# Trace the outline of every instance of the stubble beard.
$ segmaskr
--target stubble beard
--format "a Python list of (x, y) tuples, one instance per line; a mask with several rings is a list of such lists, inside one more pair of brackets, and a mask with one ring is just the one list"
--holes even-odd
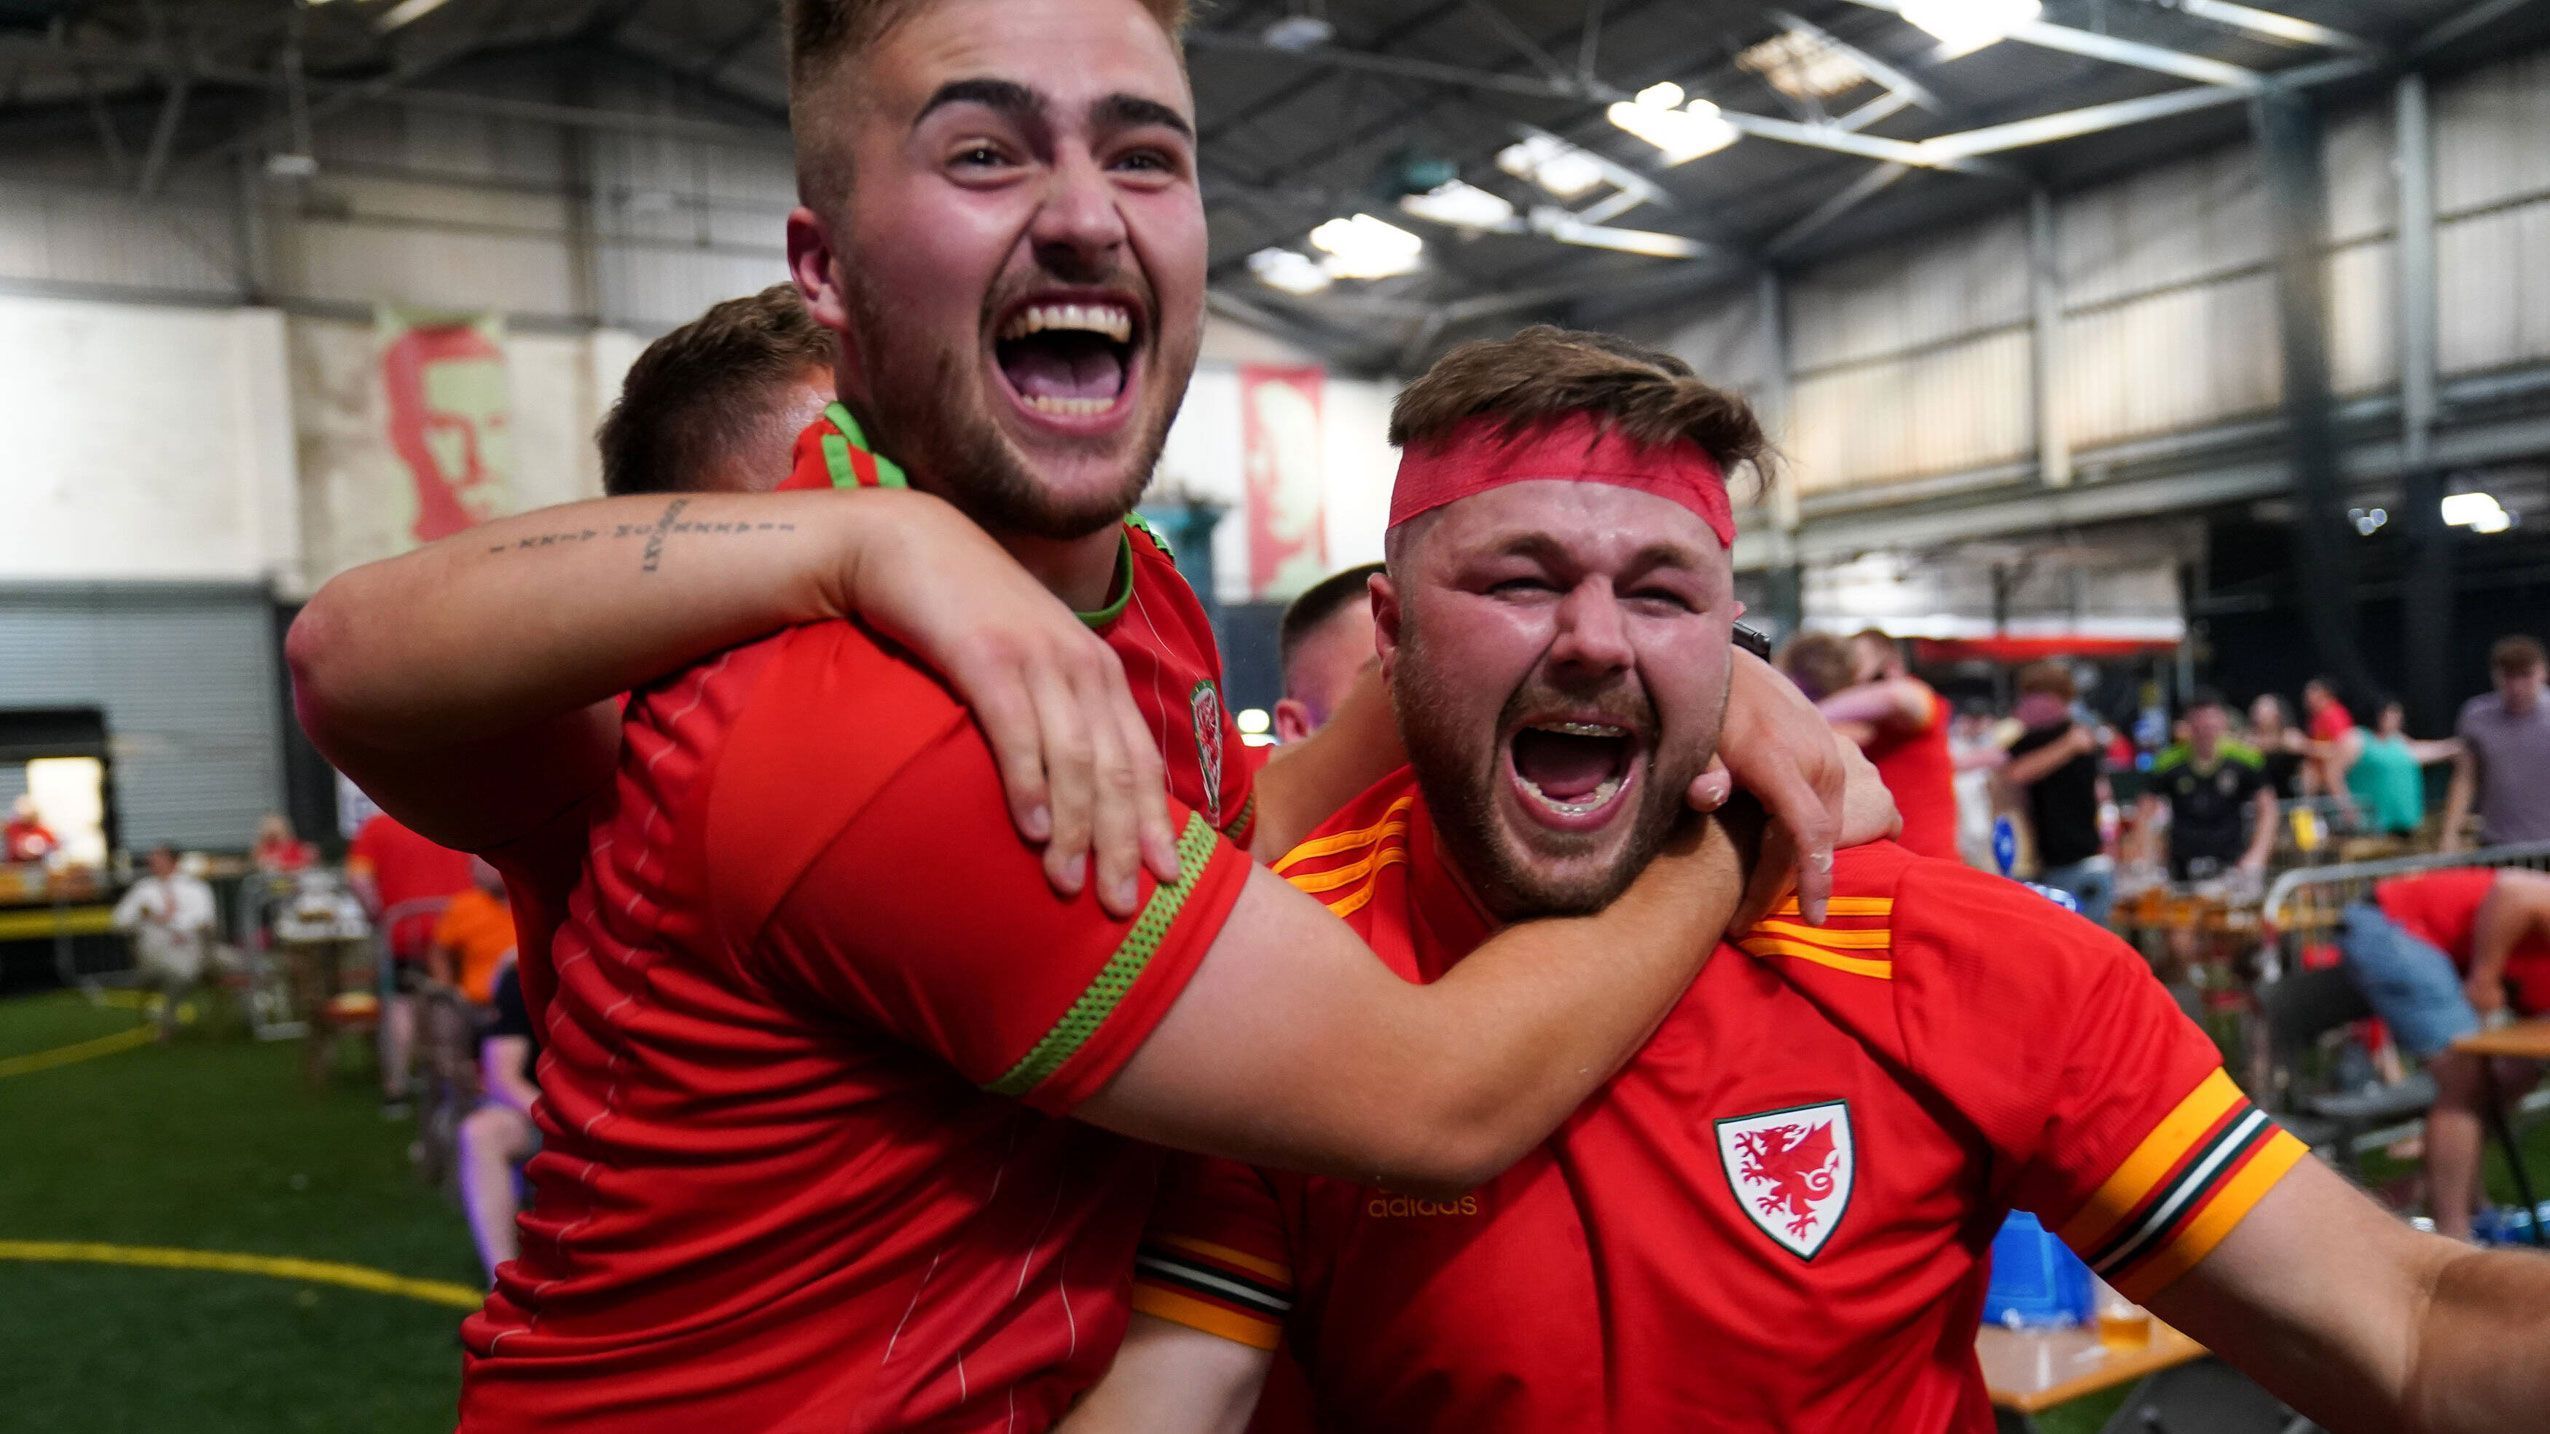
[(1164, 404), (1139, 437), (1132, 460), (1113, 484), (1087, 495), (1066, 494), (1040, 481), (983, 406), (976, 350), (930, 353), (922, 363), (901, 360), (922, 357), (889, 326), (880, 299), (864, 279), (855, 278), (847, 285), (852, 332), (848, 337), (862, 356), (875, 420), (897, 461), (908, 467), (917, 485), (953, 504), (985, 531), (1063, 542), (1085, 538), (1125, 519), (1150, 483), (1180, 402)]
[[(1685, 793), (1702, 763), (1671, 773), (1651, 753), (1626, 833), (1612, 860), (1589, 870), (1553, 871), (1525, 841), (1507, 830), (1497, 802), (1498, 785), (1505, 781), (1499, 737), (1525, 694), (1516, 692), (1484, 739), (1463, 733), (1446, 693), (1450, 684), (1436, 676), (1434, 657), (1412, 621), (1405, 622), (1392, 680), (1392, 696), (1407, 757), (1446, 853), (1478, 898), (1500, 921), (1593, 914), (1614, 902), (1661, 851), (1682, 814)], [(1596, 841), (1611, 840), (1607, 832), (1594, 835)]]

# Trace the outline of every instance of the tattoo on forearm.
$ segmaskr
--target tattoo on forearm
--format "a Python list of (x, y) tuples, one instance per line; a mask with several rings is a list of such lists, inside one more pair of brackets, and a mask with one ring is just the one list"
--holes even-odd
[(601, 541), (643, 539), (641, 572), (654, 574), (659, 568), (667, 537), (678, 534), (743, 535), (758, 533), (794, 533), (794, 523), (772, 522), (683, 520), (680, 515), (690, 506), (690, 498), (674, 498), (654, 523), (620, 523), (608, 528), (587, 528), (526, 535), (488, 548), (490, 556)]

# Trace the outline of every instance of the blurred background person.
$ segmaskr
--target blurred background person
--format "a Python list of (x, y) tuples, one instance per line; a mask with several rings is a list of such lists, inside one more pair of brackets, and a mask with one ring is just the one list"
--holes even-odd
[(34, 863), (46, 860), (59, 846), (58, 839), (42, 819), (32, 796), (20, 795), (13, 800), (4, 833), (0, 835), (0, 857), (11, 863)]
[(2461, 709), (2455, 732), (2464, 749), (2456, 758), (2446, 804), (2441, 850), (2452, 852), (2466, 847), (2468, 818), (2478, 816), (2482, 844), (2550, 841), (2550, 706), (2544, 705), (2545, 655), (2539, 640), (2523, 634), (2499, 638), (2489, 651), (2493, 690), (2471, 698)]
[(440, 909), (415, 905), (456, 896), (472, 886), (471, 857), (433, 843), (382, 812), (368, 819), (349, 845), (346, 867), (348, 882), (377, 927), (387, 922), (381, 936), (392, 960), (391, 993), (382, 1010), (382, 1107), (386, 1117), (408, 1112), (417, 1032), (416, 983), (426, 975)]
[(298, 838), (289, 820), (279, 812), (268, 812), (261, 820), (251, 852), (251, 862), (258, 871), (270, 874), (287, 874), (308, 869), (317, 859), (317, 851), (313, 845)]
[(163, 842), (148, 853), (148, 873), (129, 888), (113, 911), (113, 927), (130, 935), (143, 982), (158, 992), (158, 1038), (164, 1042), (174, 1037), (185, 1001), (202, 988), (213, 958), (212, 945), (218, 912), (212, 890), (202, 879), (182, 869), (175, 849)]
[(539, 1044), (521, 992), (516, 962), (506, 959), (495, 974), (491, 991), (493, 1016), (478, 1047), (482, 1099), (458, 1127), (458, 1177), (463, 1205), (484, 1270), (492, 1283), (495, 1270), (519, 1250), (516, 1223), (520, 1208), (518, 1170), (539, 1148), (540, 1138), (531, 1111), (538, 1094), (535, 1075)]
[(2456, 760), (2463, 748), (2458, 740), (2416, 740), (2405, 735), (2405, 708), (2397, 700), (2385, 700), (2378, 706), (2375, 727), (2368, 732), (2360, 729), (2354, 734), (2355, 758), (2347, 768), (2346, 781), (2364, 831), (2370, 835), (2406, 838), (2418, 835), (2426, 813), (2425, 766)]
[(2262, 693), (2250, 704), (2248, 742), (2259, 752), (2268, 787), (2280, 801), (2299, 797), (2301, 771), (2308, 752), (2309, 738), (2292, 723), (2286, 702), (2275, 693)]
[(788, 476), (793, 441), (836, 398), (833, 373), (837, 339), (808, 315), (794, 286), (784, 283), (713, 305), (692, 321), (657, 338), (632, 362), (617, 399), (596, 433), (606, 494), (771, 490)]
[(2049, 660), (2022, 668), (2016, 679), (2018, 699), (2014, 714), (2023, 727), (1997, 777), (2004, 787), (2018, 795), (2034, 834), (2039, 884), (2070, 894), (2085, 917), (2104, 926), (2114, 898), (2114, 867), (2101, 835), (2099, 816), (2107, 788), (2099, 754), (2103, 742), (2098, 731), (2076, 717), (2077, 683), (2068, 665)]
[(433, 978), (457, 989), (470, 1006), (483, 1011), (493, 1003), (497, 969), (516, 952), (516, 930), (500, 874), (486, 859), (474, 857), (469, 862), (472, 885), (451, 897), (435, 926), (428, 964)]
[(2424, 1062), (2438, 1089), (2427, 1120), (2425, 1148), (2430, 1213), (2438, 1233), (2467, 1241), (2480, 1196), (2483, 1101), (2518, 1097), (2540, 1074), (2537, 1064), (2500, 1061), (2492, 1083), (2481, 1059), (2452, 1050), (2452, 1043), (2509, 1009), (2526, 1016), (2550, 1011), (2550, 875), (2530, 871), (2465, 868), (2392, 878), (2376, 885), (2372, 898), (2346, 908), (2341, 939), (2346, 969), (2405, 1049)]
[(2310, 679), (2301, 691), (2309, 746), (2304, 768), (2306, 785), (2311, 793), (2332, 798), (2343, 811), (2353, 807), (2345, 776), (2359, 749), (2355, 739), (2359, 723), (2338, 696), (2333, 682), (2324, 676)]
[(1299, 741), (1325, 724), (1359, 677), (1376, 664), (1375, 625), (1368, 591), (1370, 578), (1383, 571), (1383, 564), (1371, 563), (1337, 572), (1309, 587), (1287, 607), (1279, 627), (1278, 648), (1283, 695), (1273, 711), (1273, 729), (1280, 743)]
[(2229, 740), (2229, 719), (2222, 697), (2202, 688), (2189, 701), (2184, 717), (2188, 738), (2158, 755), (2151, 773), (2151, 788), (2138, 801), (2135, 828), (2142, 860), (2161, 860), (2174, 883), (2204, 883), (2236, 873), (2253, 878), (2262, 873), (2274, 846), (2279, 812), (2256, 751)]
[(1877, 769), (1902, 815), (1901, 844), (1921, 855), (1958, 860), (1955, 765), (1949, 744), (1950, 710), (1938, 693), (1906, 671), (1897, 645), (1881, 631), (1869, 628), (1849, 639), (1809, 631), (1792, 638), (1780, 654), (1779, 666), (1817, 705), (1834, 727), (1859, 745)]

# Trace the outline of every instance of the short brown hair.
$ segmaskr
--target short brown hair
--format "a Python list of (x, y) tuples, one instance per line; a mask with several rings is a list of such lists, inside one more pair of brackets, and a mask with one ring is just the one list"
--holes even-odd
[(786, 386), (816, 369), (831, 372), (837, 351), (835, 336), (812, 320), (792, 285), (778, 284), (750, 296), (720, 302), (693, 321), (658, 338), (639, 355), (625, 377), (620, 396), (597, 431), (606, 494), (716, 490), (722, 463), (778, 416)]
[[(928, 5), (931, 0), (784, 0), (789, 79), (791, 129), (795, 136), (801, 199), (824, 209), (847, 193), (849, 175), (846, 163), (831, 144), (819, 142), (826, 131), (814, 103), (815, 92), (847, 56), (870, 47)], [(1139, 0), (1176, 44), (1187, 22), (1189, 10), (1187, 0)]]
[(2070, 666), (2060, 661), (2048, 660), (2030, 664), (2020, 669), (2015, 678), (2016, 690), (2022, 694), (2053, 696), (2068, 703), (2077, 696), (2077, 683)]
[(1822, 632), (1802, 632), (1791, 638), (1777, 655), (1777, 665), (1810, 699), (1819, 701), (1854, 685), (1858, 665), (1848, 639)]
[(2546, 665), (2543, 644), (2528, 635), (2515, 634), (2499, 638), (2490, 648), (2490, 663), (2493, 673), (2504, 676), (2515, 676), (2543, 669)]
[(1745, 466), (1764, 476), (1771, 448), (1758, 420), (1743, 396), (1708, 385), (1678, 356), (1614, 336), (1535, 324), (1506, 339), (1472, 341), (1455, 347), (1401, 393), (1394, 404), (1388, 437), (1395, 447), (1436, 438), (1474, 417), (1501, 417), (1509, 434), (1536, 423), (1572, 414), (1590, 414), (1633, 442), (1651, 445), (1687, 440), (1697, 445), (1728, 473)]

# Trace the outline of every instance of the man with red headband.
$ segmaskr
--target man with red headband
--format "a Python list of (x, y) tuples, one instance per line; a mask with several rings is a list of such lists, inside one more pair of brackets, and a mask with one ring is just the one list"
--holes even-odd
[[(2550, 1264), (2472, 1252), (2407, 1229), (2349, 1188), (2250, 1103), (2130, 948), (2013, 883), (1882, 843), (1840, 853), (1830, 927), (1767, 919), (1714, 958), (1637, 1057), (1535, 1154), (1466, 1194), (1275, 1174), (1210, 1160), (1177, 1171), (1141, 1255), (1136, 1322), (1114, 1368), (1066, 1428), (1111, 1434), (1244, 1428), (1279, 1343), (1301, 1362), (1320, 1429), (1339, 1431), (1990, 1430), (1994, 1424), (1973, 1350), (1991, 1237), (2010, 1208), (2034, 1210), (2104, 1275), (2336, 1428), (2527, 1428), (2550, 1397)], [(1547, 912), (1595, 910), (1630, 881), (1671, 820), (1672, 754), (1712, 728), (1725, 690), (1732, 601), (1723, 471), (1762, 451), (1751, 415), (1667, 354), (1540, 328), (1453, 352), (1399, 398), (1392, 429), (1404, 452), (1384, 575), (1372, 584), (1380, 642), (1412, 766), (1377, 785), (1278, 865), (1411, 981), (1448, 979), (1504, 924)]]

